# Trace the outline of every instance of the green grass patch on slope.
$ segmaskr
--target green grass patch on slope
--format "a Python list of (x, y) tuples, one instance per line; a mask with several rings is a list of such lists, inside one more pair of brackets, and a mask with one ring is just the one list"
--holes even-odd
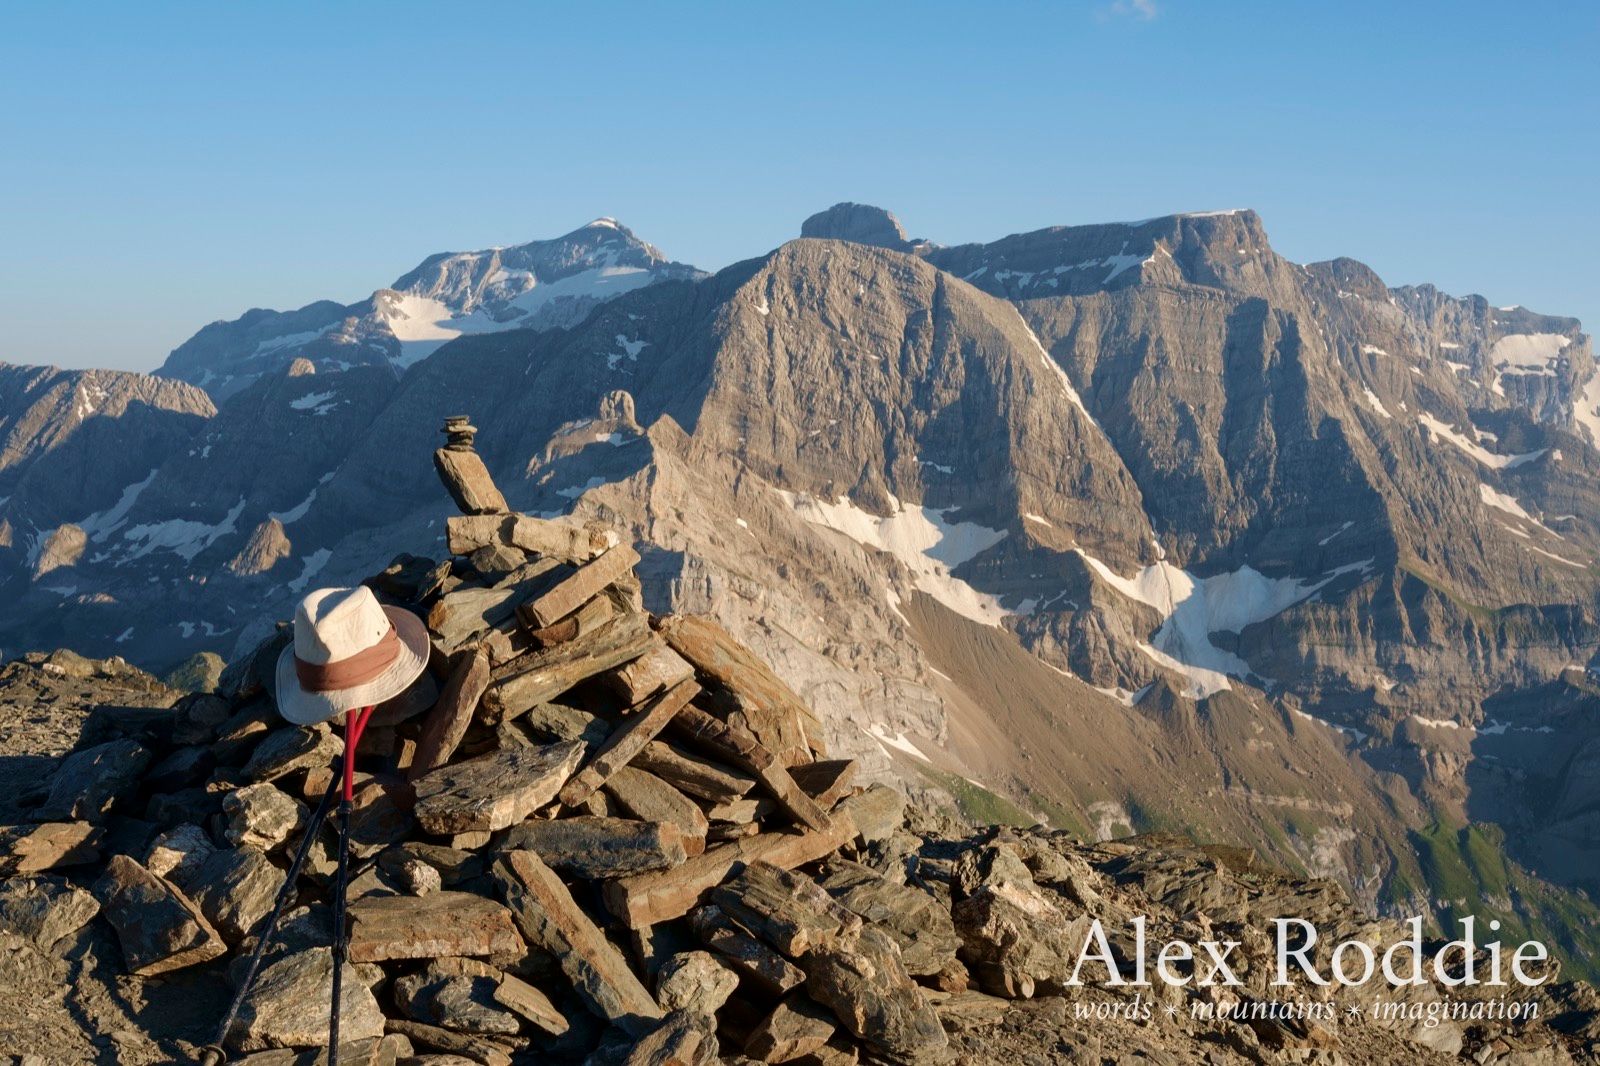
[[(1436, 822), (1423, 831), (1411, 833), (1428, 887), (1443, 926), (1436, 931), (1454, 937), (1460, 933), (1459, 920), (1470, 915), (1476, 917), (1481, 941), (1497, 938), (1511, 945), (1529, 939), (1542, 941), (1562, 964), (1563, 976), (1600, 980), (1600, 907), (1583, 892), (1546, 883), (1506, 858), (1503, 833), (1498, 827), (1474, 824), (1461, 829)], [(1503, 924), (1499, 933), (1489, 933), (1486, 923), (1497, 919)]]
[(1002, 824), (1025, 828), (1037, 825), (1039, 820), (1010, 800), (969, 781), (965, 777), (920, 764), (916, 768), (932, 783), (950, 794), (964, 817), (975, 824), (986, 825)]

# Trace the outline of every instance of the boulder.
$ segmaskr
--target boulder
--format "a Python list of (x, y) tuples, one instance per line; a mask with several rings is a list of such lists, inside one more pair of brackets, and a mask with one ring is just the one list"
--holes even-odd
[(567, 887), (534, 853), (527, 851), (504, 852), (495, 867), (496, 880), (529, 943), (552, 954), (577, 992), (594, 1013), (633, 1034), (643, 1033), (661, 1016), (660, 1007), (636, 977), (619, 952), (576, 903)]
[(494, 995), (499, 983), (498, 972), (487, 966), (477, 973), (452, 973), (432, 965), (420, 972), (399, 977), (393, 984), (394, 996), (401, 1009), (413, 1019), (456, 1031), (480, 1034), (517, 1034), (521, 1029), (520, 1016), (497, 1001)]
[(694, 676), (694, 668), (668, 646), (658, 643), (637, 659), (613, 670), (607, 676), (608, 683), (628, 705), (635, 705)]
[(618, 545), (579, 567), (568, 576), (521, 608), (523, 617), (531, 621), (536, 628), (549, 626), (575, 611), (613, 582), (629, 573), (640, 560), (632, 546)]
[(693, 923), (697, 933), (708, 947), (752, 985), (774, 995), (781, 995), (802, 984), (806, 978), (804, 972), (767, 945), (734, 926), (718, 908), (709, 906), (696, 911)]
[(562, 872), (589, 879), (605, 879), (678, 865), (685, 860), (686, 854), (680, 831), (671, 823), (654, 823), (617, 818), (581, 816), (551, 820), (529, 820), (509, 830), (502, 844), (505, 849), (534, 851), (549, 865)]
[(749, 1058), (766, 1063), (788, 1063), (814, 1053), (825, 1047), (837, 1032), (836, 1022), (827, 1010), (804, 996), (792, 995), (783, 1000), (755, 1026), (744, 1044), (744, 1052)]
[(120, 799), (127, 797), (137, 790), (140, 776), (152, 761), (151, 752), (133, 739), (117, 739), (75, 752), (64, 760), (52, 778), (48, 795), (43, 805), (34, 813), (42, 822), (77, 819), (97, 821)]
[(92, 920), (100, 912), (100, 905), (93, 895), (55, 877), (15, 877), (0, 882), (0, 928), (32, 941), (41, 951), (49, 953), (61, 942)]
[(205, 830), (194, 823), (182, 823), (158, 835), (151, 843), (145, 854), (144, 865), (150, 872), (166, 878), (181, 886), (185, 886), (187, 877), (196, 870), (217, 850)]
[[(264, 966), (243, 1005), (228, 1040), (237, 1051), (259, 1051), (272, 1048), (310, 1048), (327, 1044), (332, 995), (333, 961), (331, 948), (315, 947), (291, 953)], [(346, 963), (341, 984), (340, 1048), (345, 1041), (377, 1040), (385, 1034), (385, 1019), (360, 967)]]
[(264, 782), (240, 788), (225, 795), (222, 805), (228, 820), (224, 835), (231, 844), (253, 846), (269, 852), (281, 845), (299, 830), (306, 820), (307, 812), (303, 805), (271, 784)]
[(277, 729), (267, 735), (257, 746), (240, 772), (244, 779), (254, 782), (275, 780), (299, 770), (330, 765), (342, 750), (342, 744), (326, 723), (315, 726)]
[(615, 771), (625, 765), (673, 720), (700, 691), (698, 685), (690, 679), (653, 698), (635, 713), (623, 719), (586, 763), (581, 771), (560, 790), (562, 804), (575, 807), (604, 784)]
[(492, 832), (516, 824), (555, 798), (581, 761), (585, 750), (581, 742), (571, 741), (540, 747), (514, 747), (432, 771), (415, 782), (416, 801), (414, 813), (420, 825), (430, 833)]
[(707, 951), (689, 951), (670, 956), (662, 965), (656, 979), (656, 998), (662, 1009), (670, 1012), (679, 1010), (707, 1015), (716, 1014), (738, 986), (738, 975)]
[(810, 997), (828, 1008), (850, 1033), (889, 1060), (899, 1062), (922, 1062), (940, 1059), (949, 1042), (936, 1012), (903, 967), (892, 936), (870, 925), (861, 929), (858, 935), (839, 939), (807, 954), (801, 963), (807, 975), (806, 990)]
[(407, 776), (415, 779), (446, 764), (454, 753), (466, 731), (490, 678), (490, 665), (487, 651), (475, 649), (460, 657), (433, 708), (428, 713)]
[(0, 876), (41, 872), (62, 867), (90, 864), (99, 860), (103, 829), (84, 821), (0, 826)]
[(126, 855), (112, 856), (94, 891), (121, 944), (127, 972), (145, 978), (207, 961), (226, 953), (226, 944), (191, 900), (173, 885), (151, 873)]
[(237, 945), (250, 936), (270, 911), (282, 885), (285, 873), (275, 866), (262, 851), (247, 844), (213, 853), (182, 882), (207, 919), (229, 943)]
[(919, 889), (891, 882), (864, 866), (837, 860), (829, 866), (829, 874), (823, 885), (845, 909), (857, 915), (865, 922), (887, 931), (899, 945), (903, 966), (914, 975), (933, 975), (942, 972), (954, 962), (962, 941), (957, 934), (947, 906), (938, 899)]
[(496, 486), (481, 458), (472, 449), (446, 446), (434, 452), (434, 463), (442, 481), (459, 508), (467, 515), (500, 514), (508, 510), (505, 499)]
[(1008, 878), (979, 886), (968, 898), (958, 901), (952, 909), (952, 921), (962, 943), (961, 956), (985, 992), (1007, 998), (1030, 998), (1040, 989), (1057, 990), (1070, 976), (1078, 946), (1083, 944), (1088, 918), (1081, 916), (1071, 921), (1024, 873), (1024, 878)]
[(635, 1044), (623, 1061), (624, 1066), (709, 1066), (720, 1061), (714, 1021), (707, 1016), (680, 1011), (670, 1015)]
[(421, 896), (375, 896), (354, 903), (349, 910), (349, 958), (356, 963), (449, 956), (485, 956), (519, 952), (525, 947), (506, 907), (477, 895), (455, 891), (440, 891)]
[(787, 956), (797, 958), (842, 938), (855, 936), (862, 927), (861, 919), (834, 901), (821, 886), (811, 879), (763, 862), (755, 862), (710, 894), (713, 902), (740, 925)]
[(567, 1032), (570, 1027), (568, 1020), (552, 1003), (545, 993), (512, 974), (504, 973), (499, 976), (494, 993), (495, 1001), (508, 1008), (547, 1033), (558, 1036)]
[(630, 765), (615, 770), (602, 789), (626, 813), (641, 820), (674, 825), (678, 830), (687, 856), (703, 854), (708, 821), (700, 806), (669, 784), (656, 776)]

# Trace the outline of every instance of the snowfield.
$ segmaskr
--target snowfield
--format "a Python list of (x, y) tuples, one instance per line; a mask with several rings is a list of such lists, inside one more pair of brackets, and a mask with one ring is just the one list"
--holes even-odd
[(1141, 650), (1160, 665), (1186, 676), (1192, 682), (1185, 695), (1197, 699), (1231, 688), (1228, 677), (1246, 677), (1251, 669), (1243, 659), (1210, 643), (1209, 634), (1216, 631), (1240, 632), (1245, 626), (1265, 620), (1302, 601), (1342, 574), (1367, 569), (1373, 560), (1365, 560), (1335, 568), (1317, 580), (1270, 578), (1249, 567), (1201, 579), (1163, 560), (1146, 567), (1130, 577), (1124, 577), (1080, 549), (1075, 549), (1101, 579), (1129, 598), (1154, 608), (1163, 619), (1163, 624)]
[(811, 523), (839, 532), (857, 543), (894, 556), (912, 572), (914, 585), (953, 611), (981, 624), (997, 626), (1008, 613), (997, 597), (982, 593), (950, 572), (1006, 537), (1007, 533), (972, 523), (951, 523), (944, 517), (952, 509), (934, 509), (895, 502), (898, 510), (886, 517), (875, 516), (843, 496), (832, 502), (805, 495), (775, 489), (798, 516)]

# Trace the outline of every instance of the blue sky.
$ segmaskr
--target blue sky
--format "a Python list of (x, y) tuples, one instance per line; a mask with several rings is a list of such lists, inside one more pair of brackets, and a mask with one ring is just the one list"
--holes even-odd
[(287, 308), (321, 298), (356, 301), (432, 254), (558, 235), (598, 215), (615, 215), (672, 256), (713, 270), (793, 237), (805, 215), (844, 198), (889, 206), (915, 235), (950, 244), (1052, 225), (1144, 217), (1169, 211), (1256, 207), (1279, 251), (1300, 261), (1350, 255), (1370, 263), (1392, 284), (1422, 281), (1600, 323), (1598, 4), (1202, 2), (1198, 0), (1086, 0), (1053, 4), (411, 4), (11, 4), (0, 19), (0, 360), (149, 369), (202, 324), (258, 306)]

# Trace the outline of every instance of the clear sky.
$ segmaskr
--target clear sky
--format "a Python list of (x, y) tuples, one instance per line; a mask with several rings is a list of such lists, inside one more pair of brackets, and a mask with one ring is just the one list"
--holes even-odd
[(147, 369), (207, 321), (329, 298), (351, 302), (392, 281), (426, 255), (559, 235), (599, 215), (614, 215), (672, 256), (713, 270), (793, 237), (805, 215), (844, 198), (889, 206), (915, 235), (950, 244), (1042, 227), (1232, 207), (1258, 208), (1277, 249), (1299, 262), (1347, 254), (1372, 264), (1390, 284), (1421, 282), (1599, 322), (1600, 5), (1588, 3), (1110, 0), (1053, 3), (806, 3), (495, 4), (10, 4), (0, 18), (0, 360)]

